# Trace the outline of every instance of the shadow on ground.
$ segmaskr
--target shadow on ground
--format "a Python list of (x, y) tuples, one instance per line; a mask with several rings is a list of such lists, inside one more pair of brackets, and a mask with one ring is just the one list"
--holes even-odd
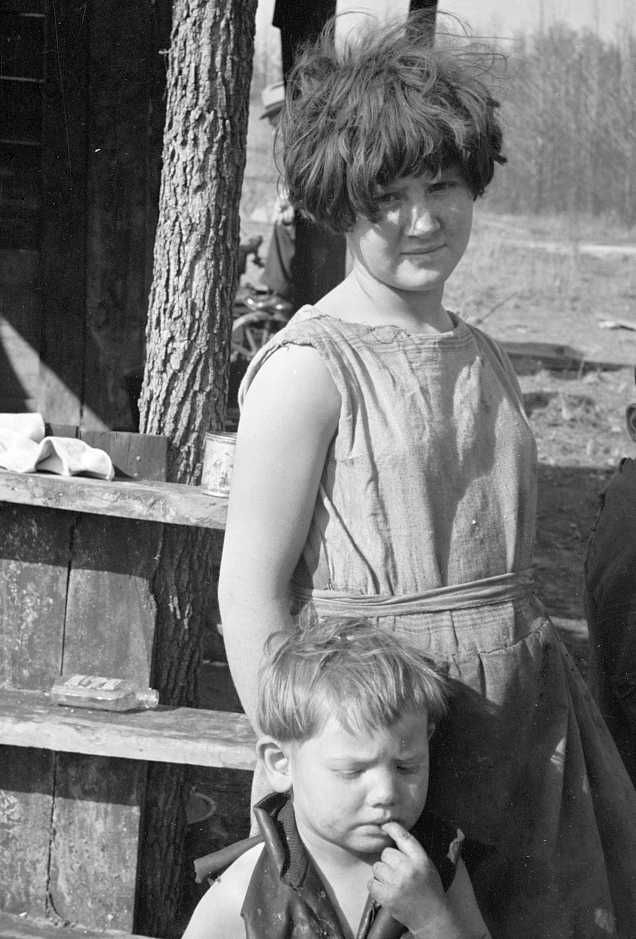
[(600, 495), (614, 472), (613, 468), (602, 470), (592, 467), (570, 467), (539, 465), (537, 532), (535, 555), (535, 573), (538, 592), (569, 650), (583, 674), (587, 673), (588, 648), (587, 629), (583, 605), (584, 585), (584, 563), (587, 544), (598, 512)]

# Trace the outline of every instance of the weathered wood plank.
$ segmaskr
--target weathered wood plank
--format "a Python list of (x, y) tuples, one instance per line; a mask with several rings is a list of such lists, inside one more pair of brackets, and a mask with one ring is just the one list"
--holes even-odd
[[(89, 757), (66, 753), (56, 756), (49, 892), (54, 910), (66, 920), (96, 927), (132, 930), (134, 922), (141, 817), (146, 785), (146, 763), (130, 760)], [(94, 672), (128, 678), (143, 686), (149, 683), (154, 643), (156, 607), (152, 593), (152, 581), (164, 526), (140, 521), (82, 514), (77, 520), (72, 543), (63, 652), (63, 674)]]
[(195, 486), (157, 481), (100, 480), (87, 477), (64, 477), (42, 473), (20, 474), (2, 470), (0, 474), (0, 501), (80, 512), (220, 530), (224, 529), (227, 509), (227, 499), (214, 496)]
[(162, 538), (163, 526), (135, 520), (94, 516), (81, 516), (74, 531), (71, 566), (68, 580), (63, 669), (64, 674), (95, 672), (97, 662), (101, 674), (129, 679), (142, 686), (149, 684), (155, 635), (156, 603), (151, 589)]
[(39, 344), (41, 312), (41, 294), (39, 288), (39, 252), (32, 250), (14, 250), (0, 249), (0, 411), (17, 411), (34, 409), (38, 391), (39, 367)]
[[(74, 516), (65, 512), (0, 504), (0, 686), (7, 688), (37, 689), (49, 686), (61, 669), (70, 545)], [(46, 910), (50, 827), (54, 773), (52, 754), (36, 750), (6, 748), (0, 758), (0, 816), (2, 823), (0, 838), (0, 908), (42, 916)]]
[(68, 513), (37, 508), (27, 508), (0, 503), (0, 687), (31, 689), (47, 688), (60, 673), (61, 666), (71, 534), (75, 518)]
[(154, 711), (116, 713), (55, 706), (44, 693), (8, 690), (0, 692), (0, 744), (137, 760), (252, 770), (255, 764), (254, 748), (255, 738), (246, 717), (241, 714), (192, 708), (161, 707)]
[(44, 94), (44, 115), (42, 131), (42, 194), (43, 200), (41, 254), (42, 312), (41, 365), (39, 410), (48, 420), (80, 424), (86, 376), (84, 365), (86, 342), (86, 175), (88, 111), (88, 54), (89, 20), (85, 7), (63, 0), (55, 6), (54, 40), (47, 43)]
[(85, 929), (80, 927), (58, 926), (49, 920), (42, 918), (34, 918), (10, 914), (5, 912), (0, 912), (0, 939), (149, 939), (135, 934), (118, 931), (111, 931), (105, 932), (101, 930)]
[(51, 848), (48, 890), (50, 906), (63, 920), (100, 928), (132, 929), (134, 923), (139, 835), (146, 769), (145, 763), (57, 753), (56, 760), (54, 809), (51, 821)]
[(86, 291), (87, 331), (86, 370), (92, 377), (85, 390), (85, 403), (110, 426), (134, 428), (136, 420), (125, 385), (125, 374), (143, 368), (147, 300), (152, 274), (151, 256), (160, 177), (155, 156), (161, 152), (161, 133), (153, 133), (155, 111), (162, 110), (162, 93), (150, 80), (159, 60), (156, 30), (157, 4), (152, 0), (102, 0), (90, 7), (89, 67), (90, 71), (91, 113), (87, 167), (88, 191), (87, 216), (87, 262)]
[(503, 340), (500, 344), (513, 361), (518, 360), (530, 359), (539, 362), (545, 362), (547, 367), (554, 369), (570, 370), (579, 369), (594, 369), (615, 370), (634, 363), (627, 361), (600, 361), (587, 358), (584, 351), (571, 346), (546, 342), (516, 342)]
[(46, 911), (49, 850), (49, 831), (52, 807), (53, 754), (42, 750), (5, 747), (0, 751), (0, 909), (15, 913), (27, 912), (34, 916), (44, 916)]
[(92, 431), (81, 429), (78, 436), (88, 444), (105, 450), (111, 458), (118, 478), (124, 478), (161, 481), (165, 480), (167, 475), (168, 445), (168, 438), (159, 435), (141, 434), (117, 431)]

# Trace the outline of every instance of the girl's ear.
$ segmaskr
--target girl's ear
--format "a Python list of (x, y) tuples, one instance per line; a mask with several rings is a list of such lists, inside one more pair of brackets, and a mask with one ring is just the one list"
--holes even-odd
[(257, 741), (256, 749), (259, 760), (263, 763), (269, 783), (274, 791), (283, 793), (290, 790), (292, 786), (291, 767), (288, 744), (282, 744), (273, 738), (264, 736)]

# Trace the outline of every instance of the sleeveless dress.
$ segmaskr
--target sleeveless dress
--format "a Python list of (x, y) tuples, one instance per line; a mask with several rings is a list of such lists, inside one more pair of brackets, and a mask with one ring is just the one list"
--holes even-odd
[(308, 629), (317, 615), (363, 615), (419, 644), (450, 678), (454, 691), (451, 712), (432, 739), (429, 809), (486, 847), (470, 869), (479, 905), (494, 937), (540, 939), (636, 936), (636, 794), (599, 712), (530, 585), (536, 502), (536, 450), (514, 371), (503, 351), (482, 332), (453, 316), (454, 329), (441, 334), (411, 333), (396, 327), (350, 323), (305, 306), (252, 360), (242, 384), (241, 401), (264, 360), (287, 345), (312, 346), (321, 357), (342, 399), (338, 428), (327, 455), (308, 537), (293, 580), (294, 612)]

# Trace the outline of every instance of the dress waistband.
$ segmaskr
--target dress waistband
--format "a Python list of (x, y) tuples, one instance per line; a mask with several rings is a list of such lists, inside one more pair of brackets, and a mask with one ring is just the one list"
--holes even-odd
[(293, 599), (302, 602), (311, 602), (317, 614), (327, 616), (394, 616), (419, 613), (434, 613), (467, 609), (507, 602), (530, 595), (533, 590), (533, 574), (531, 568), (523, 571), (507, 573), (460, 584), (435, 588), (418, 593), (398, 595), (357, 595), (336, 591), (306, 588), (294, 583), (291, 587)]

